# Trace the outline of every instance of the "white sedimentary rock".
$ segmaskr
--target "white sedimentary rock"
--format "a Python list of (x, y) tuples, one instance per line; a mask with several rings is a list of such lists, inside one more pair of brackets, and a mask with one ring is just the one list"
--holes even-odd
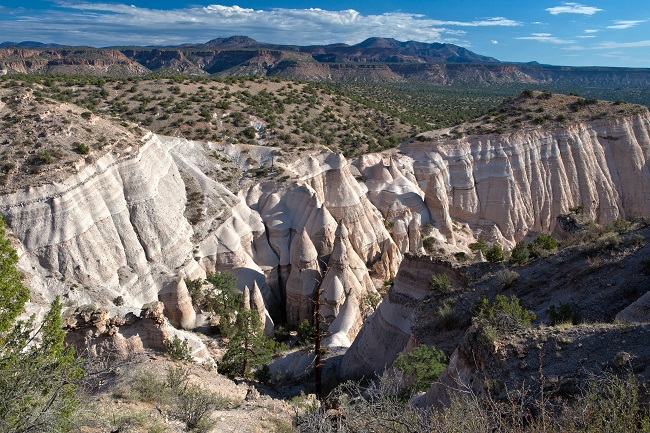
[[(0, 201), (0, 209), (22, 246), (21, 267), (32, 275), (33, 283), (48, 301), (56, 295), (63, 295), (79, 304), (99, 302), (103, 305), (112, 305), (111, 300), (118, 295), (123, 297), (125, 306), (137, 309), (144, 303), (156, 300), (159, 287), (173, 275), (187, 268), (187, 275), (195, 272), (196, 263), (191, 263), (191, 227), (183, 216), (185, 201), (184, 186), (174, 161), (156, 136), (149, 134), (139, 149), (120, 155), (108, 153), (76, 175), (72, 175), (60, 184), (51, 184), (3, 195)], [(54, 275), (61, 276), (60, 280), (71, 280), (64, 284), (47, 277)]]
[(415, 175), (425, 192), (425, 200), (435, 222), (449, 239), (449, 218), (469, 223), (472, 228), (488, 231), (496, 227), (495, 235), (510, 244), (522, 239), (529, 231), (551, 232), (555, 229), (557, 215), (568, 212), (568, 208), (583, 205), (586, 214), (597, 222), (605, 222), (618, 217), (631, 218), (650, 214), (650, 171), (647, 164), (650, 147), (647, 112), (643, 114), (568, 125), (564, 128), (550, 129), (540, 128), (516, 131), (501, 135), (471, 136), (460, 139), (431, 142), (413, 142), (402, 145), (400, 149), (412, 160)]

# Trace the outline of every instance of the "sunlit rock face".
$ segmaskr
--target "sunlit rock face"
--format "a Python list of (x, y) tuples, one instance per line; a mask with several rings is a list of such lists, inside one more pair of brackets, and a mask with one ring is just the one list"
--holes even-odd
[[(473, 136), (453, 140), (405, 142), (397, 151), (365, 155), (348, 162), (342, 155), (317, 149), (282, 165), (288, 180), (269, 179), (259, 183), (247, 182), (235, 193), (211, 175), (216, 166), (213, 144), (147, 134), (131, 147), (103, 154), (63, 180), (0, 195), (0, 211), (7, 221), (21, 257), (20, 266), (33, 290), (33, 304), (43, 306), (59, 294), (71, 305), (98, 304), (117, 314), (138, 313), (143, 304), (161, 300), (169, 320), (176, 326), (193, 329), (203, 318), (194, 307), (183, 280), (202, 278), (214, 270), (234, 272), (240, 290), (249, 289), (250, 307), (259, 311), (268, 334), (273, 333), (273, 315), (296, 325), (305, 320), (312, 322), (320, 289), (321, 312), (328, 330), (327, 345), (349, 346), (359, 332), (368, 313), (364, 299), (386, 280), (396, 275), (405, 253), (422, 254), (424, 237), (433, 237), (441, 246), (463, 250), (478, 234), (511, 247), (530, 232), (555, 232), (558, 215), (582, 205), (586, 215), (597, 222), (650, 215), (650, 142), (647, 113), (567, 125), (563, 129), (531, 128), (501, 135)], [(191, 182), (201, 197), (203, 219), (192, 224), (184, 214), (191, 200), (186, 190)], [(249, 146), (252, 156), (269, 154), (268, 146)]]
[(501, 135), (469, 136), (461, 139), (431, 142), (412, 142), (401, 145), (400, 150), (411, 159), (414, 174), (425, 193), (425, 201), (437, 226), (450, 239), (450, 219), (468, 223), (472, 228), (487, 231), (492, 230), (505, 242), (511, 245), (525, 236), (529, 231), (552, 232), (556, 229), (556, 217), (573, 207), (584, 206), (584, 212), (596, 222), (603, 222), (618, 218), (631, 218), (647, 215), (650, 210), (650, 171), (647, 164), (650, 147), (647, 112), (643, 114), (575, 124), (559, 129), (535, 128)]

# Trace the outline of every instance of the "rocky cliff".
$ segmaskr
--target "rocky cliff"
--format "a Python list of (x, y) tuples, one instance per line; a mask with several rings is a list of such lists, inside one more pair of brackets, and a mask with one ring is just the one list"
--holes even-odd
[[(0, 210), (18, 241), (22, 267), (34, 289), (33, 303), (41, 305), (61, 294), (71, 306), (97, 303), (116, 313), (138, 312), (143, 304), (162, 300), (166, 316), (174, 325), (189, 328), (201, 325), (206, 318), (193, 308), (184, 279), (200, 278), (215, 270), (234, 272), (251, 308), (259, 311), (268, 333), (273, 333), (273, 318), (284, 318), (293, 324), (312, 319), (314, 301), (320, 286), (321, 311), (328, 326), (327, 345), (350, 346), (373, 308), (371, 300), (382, 283), (396, 275), (405, 253), (422, 254), (424, 239), (441, 254), (469, 253), (468, 244), (480, 236), (508, 247), (534, 232), (557, 232), (557, 216), (581, 205), (586, 216), (600, 222), (649, 214), (650, 173), (646, 160), (650, 156), (649, 117), (647, 109), (595, 119), (578, 119), (562, 125), (524, 127), (500, 134), (470, 135), (452, 140), (440, 133), (431, 133), (402, 145), (398, 151), (360, 156), (352, 161), (321, 147), (276, 159), (270, 146), (201, 142), (155, 135), (134, 127), (124, 134), (90, 144), (87, 156), (69, 151), (57, 167), (50, 146), (71, 147), (77, 128), (72, 126), (109, 122), (66, 104), (36, 101), (30, 94), (3, 96), (1, 109), (8, 112), (44, 106), (42, 119), (55, 113), (71, 116), (56, 141), (48, 142), (46, 130), (31, 148), (19, 153), (27, 164), (14, 177), (24, 183), (6, 185), (0, 200)], [(400, 287), (405, 277), (398, 277), (395, 292), (374, 315), (391, 325), (393, 341), (404, 340), (410, 318), (400, 312), (400, 293), (417, 303), (421, 294)], [(231, 183), (239, 188), (233, 192), (217, 180), (219, 172), (232, 169), (231, 161), (245, 161), (248, 173)], [(2, 146), (12, 150), (19, 145), (17, 131), (6, 130)], [(254, 179), (251, 167), (264, 167), (271, 175)], [(21, 118), (23, 129), (34, 126)], [(39, 182), (29, 183), (32, 171)], [(393, 352), (387, 350), (378, 357), (383, 359)]]
[(647, 193), (650, 187), (648, 111), (641, 114), (574, 124), (552, 129), (541, 127), (519, 130), (499, 135), (471, 135), (460, 139), (428, 141), (410, 141), (399, 148), (409, 159), (403, 163), (412, 166), (415, 177), (425, 193), (425, 200), (437, 225), (449, 240), (453, 240), (453, 221), (467, 222), (472, 228), (481, 230), (485, 236), (502, 240), (511, 246), (531, 232), (552, 232), (556, 230), (556, 217), (573, 207), (584, 206), (584, 212), (596, 222), (603, 222), (618, 218), (628, 219), (647, 215), (650, 210), (650, 200)]

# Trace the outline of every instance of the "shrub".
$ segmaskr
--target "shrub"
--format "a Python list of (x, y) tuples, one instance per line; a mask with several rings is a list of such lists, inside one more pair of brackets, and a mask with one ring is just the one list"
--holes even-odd
[(300, 346), (305, 346), (310, 344), (314, 341), (315, 331), (315, 326), (311, 325), (307, 319), (304, 319), (299, 325), (297, 331), (297, 344)]
[(629, 230), (632, 224), (624, 219), (617, 218), (609, 223), (605, 227), (605, 232), (615, 232), (619, 234), (623, 234)]
[(120, 295), (120, 296), (115, 297), (113, 300), (114, 305), (119, 306), (123, 306), (125, 302), (123, 296)]
[(512, 264), (522, 265), (526, 263), (529, 259), (530, 254), (529, 253), (528, 245), (525, 241), (521, 241), (516, 244), (511, 253), (510, 262)]
[(174, 335), (173, 339), (165, 339), (164, 344), (165, 350), (173, 360), (184, 361), (192, 361), (191, 350), (189, 347), (187, 339), (181, 339), (176, 335)]
[(401, 371), (410, 382), (408, 389), (411, 391), (426, 391), (431, 385), (440, 375), (446, 367), (446, 357), (444, 353), (432, 346), (428, 346), (424, 344), (420, 344), (407, 354), (400, 353), (394, 363), (393, 368)]
[(486, 251), (485, 256), (486, 260), (493, 263), (500, 262), (504, 260), (504, 255), (503, 250), (501, 246), (497, 241)]
[(165, 387), (169, 388), (173, 392), (177, 394), (186, 389), (188, 384), (190, 372), (190, 368), (181, 366), (170, 366), (167, 370), (165, 384), (164, 382)]
[(80, 154), (85, 155), (89, 154), (90, 150), (89, 146), (83, 143), (78, 142), (74, 142), (73, 144), (74, 146), (74, 150), (78, 153)]
[(168, 394), (165, 390), (165, 384), (160, 380), (158, 375), (150, 371), (143, 371), (135, 377), (130, 389), (131, 389), (139, 401), (162, 403), (168, 401)]
[(455, 300), (450, 298), (451, 299), (445, 299), (438, 308), (438, 316), (441, 323), (445, 328), (449, 329), (454, 327), (458, 322), (458, 318), (456, 314), (455, 307)]
[(435, 250), (436, 239), (432, 237), (428, 237), (423, 240), (423, 247), (426, 253), (428, 254), (432, 254)]
[(557, 240), (551, 236), (546, 234), (541, 234), (532, 242), (538, 246), (545, 250), (549, 251), (557, 248)]
[(430, 235), (433, 231), (433, 226), (430, 222), (426, 222), (420, 227), (420, 231), (423, 236), (426, 237)]
[(429, 289), (435, 291), (439, 293), (444, 293), (448, 292), (450, 288), (450, 284), (448, 276), (445, 274), (437, 274), (432, 276), (430, 280), (428, 285)]
[(371, 308), (373, 311), (377, 309), (382, 300), (382, 295), (377, 292), (368, 292), (363, 298), (363, 304)]
[(552, 326), (563, 324), (571, 324), (576, 325), (578, 322), (578, 318), (576, 314), (573, 309), (572, 305), (568, 303), (564, 303), (560, 302), (559, 306), (552, 305), (548, 308), (546, 312), (550, 321)]
[(477, 241), (478, 242), (470, 243), (469, 246), (470, 250), (476, 253), (476, 252), (481, 251), (484, 255), (487, 253), (489, 246), (483, 239), (483, 238), (479, 237)]
[(497, 295), (494, 301), (490, 302), (486, 297), (482, 298), (478, 305), (476, 318), (485, 320), (499, 331), (505, 330), (509, 330), (514, 327), (529, 327), (536, 318), (536, 314), (523, 308), (519, 303), (519, 299), (514, 295), (509, 299), (504, 295)]
[(178, 395), (177, 404), (172, 410), (172, 415), (177, 419), (185, 423), (188, 429), (200, 432), (207, 432), (213, 427), (214, 423), (209, 419), (209, 414), (214, 410), (227, 407), (228, 402), (224, 397), (216, 395), (196, 385), (190, 385)]
[(519, 278), (519, 274), (516, 272), (509, 269), (505, 269), (498, 272), (497, 277), (502, 288), (508, 288), (514, 284)]
[(194, 280), (188, 279), (184, 280), (190, 296), (192, 300), (192, 304), (197, 307), (202, 307), (204, 300), (204, 294), (202, 288), (203, 280), (199, 278)]

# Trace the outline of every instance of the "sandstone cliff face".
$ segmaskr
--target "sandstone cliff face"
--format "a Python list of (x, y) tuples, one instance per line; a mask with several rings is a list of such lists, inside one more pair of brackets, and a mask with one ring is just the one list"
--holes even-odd
[(0, 48), (0, 68), (10, 73), (19, 73), (86, 74), (104, 76), (140, 76), (148, 73), (149, 69), (137, 62), (128, 58), (118, 50), (110, 49), (76, 48), (72, 49)]
[(523, 130), (503, 135), (471, 136), (462, 139), (431, 142), (412, 142), (402, 145), (401, 149), (412, 161), (412, 167), (419, 184), (425, 191), (425, 199), (436, 225), (449, 240), (453, 240), (451, 220), (466, 222), (472, 227), (511, 245), (525, 236), (529, 231), (552, 232), (556, 229), (556, 217), (572, 207), (583, 206), (586, 214), (598, 223), (618, 218), (631, 218), (647, 215), (650, 211), (650, 172), (647, 163), (650, 152), (650, 139), (646, 114), (570, 125), (563, 129), (549, 130), (542, 128)]
[[(281, 166), (292, 180), (255, 183), (242, 179), (242, 189), (236, 194), (214, 179), (220, 163), (210, 156), (216, 145), (148, 134), (136, 146), (116, 148), (52, 183), (13, 191), (0, 196), (0, 209), (20, 243), (21, 265), (39, 291), (34, 301), (44, 304), (58, 294), (77, 305), (97, 303), (117, 312), (137, 311), (143, 304), (160, 299), (172, 324), (192, 329), (202, 319), (196, 315), (183, 280), (201, 278), (215, 270), (235, 272), (242, 292), (248, 287), (251, 308), (258, 310), (268, 333), (274, 328), (269, 312), (282, 308), (291, 324), (312, 319), (315, 298), (320, 284), (323, 315), (329, 329), (328, 344), (348, 346), (360, 330), (367, 311), (365, 297), (375, 292), (375, 286), (396, 275), (405, 253), (422, 253), (422, 226), (431, 223), (431, 234), (444, 249), (460, 251), (479, 234), (510, 246), (532, 231), (556, 231), (556, 216), (582, 204), (586, 215), (598, 222), (650, 214), (650, 141), (647, 112), (639, 115), (572, 124), (563, 129), (531, 128), (502, 135), (472, 136), (456, 140), (405, 143), (398, 152), (362, 156), (351, 163), (341, 155), (316, 150)], [(394, 341), (410, 319), (397, 311), (395, 320), (387, 309), (401, 309), (391, 297), (374, 315), (386, 321), (397, 320)], [(268, 146), (249, 146), (245, 149), (258, 162), (271, 158)], [(190, 224), (186, 212), (190, 204), (202, 217)], [(244, 145), (223, 146), (220, 151), (242, 153)], [(110, 305), (120, 295), (125, 305)]]
[(13, 232), (21, 242), (23, 251), (22, 263), (24, 268), (36, 278), (43, 289), (42, 294), (49, 300), (59, 294), (79, 304), (99, 302), (103, 305), (110, 305), (113, 298), (123, 296), (126, 305), (135, 308), (157, 299), (158, 288), (161, 283), (184, 268), (191, 274), (196, 266), (190, 259), (192, 247), (190, 240), (192, 229), (182, 215), (184, 204), (183, 184), (176, 166), (156, 136), (150, 134), (143, 138), (144, 144), (140, 149), (118, 155), (112, 152), (106, 154), (95, 163), (62, 182), (19, 191), (2, 197), (1, 210)]

